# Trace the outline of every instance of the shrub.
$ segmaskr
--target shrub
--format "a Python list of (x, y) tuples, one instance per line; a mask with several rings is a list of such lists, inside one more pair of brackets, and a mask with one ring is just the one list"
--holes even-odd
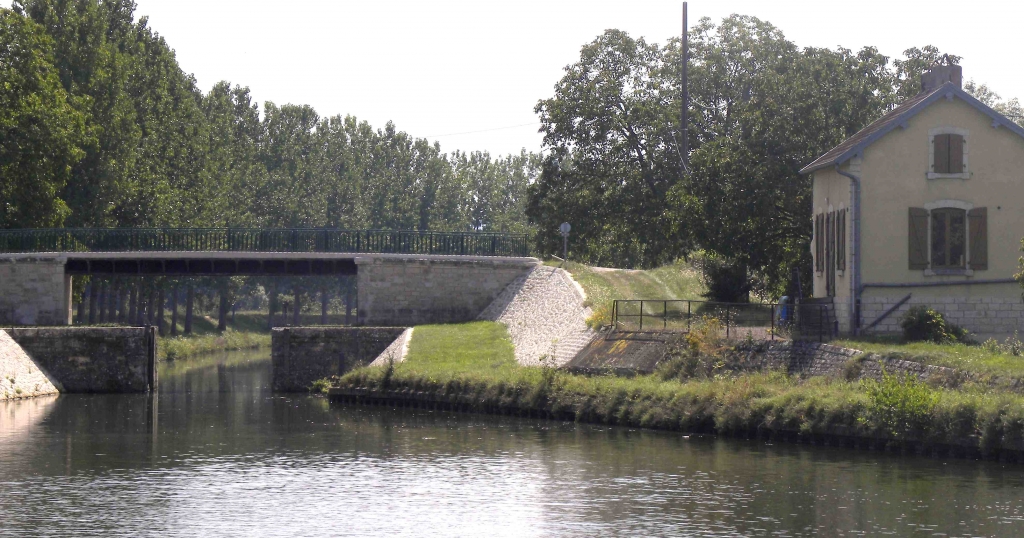
[(909, 309), (906, 314), (902, 317), (901, 322), (904, 338), (909, 341), (929, 341), (940, 343), (969, 342), (969, 335), (968, 331), (948, 322), (941, 313), (925, 306), (916, 306)]
[(920, 432), (928, 423), (930, 416), (938, 401), (938, 394), (927, 385), (915, 377), (907, 375), (896, 375), (883, 371), (882, 381), (868, 383), (867, 392), (869, 401), (868, 412), (869, 421), (876, 427), (880, 428), (897, 439), (902, 439), (916, 432)]
[(702, 282), (708, 290), (703, 295), (710, 300), (720, 302), (749, 302), (749, 296), (753, 286), (745, 265), (711, 253), (699, 253), (692, 258), (693, 265), (697, 268), (700, 273)]

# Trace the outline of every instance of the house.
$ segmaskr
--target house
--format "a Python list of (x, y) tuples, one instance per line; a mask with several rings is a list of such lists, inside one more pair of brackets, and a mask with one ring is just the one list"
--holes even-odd
[(813, 296), (830, 299), (840, 333), (899, 333), (899, 317), (913, 305), (927, 305), (943, 313), (950, 320), (983, 337), (1003, 337), (1024, 330), (1024, 304), (1021, 287), (1015, 280), (1024, 232), (1024, 129), (962, 90), (962, 71), (959, 65), (936, 65), (922, 76), (922, 93), (904, 102), (804, 168), (801, 173), (811, 175), (813, 187)]

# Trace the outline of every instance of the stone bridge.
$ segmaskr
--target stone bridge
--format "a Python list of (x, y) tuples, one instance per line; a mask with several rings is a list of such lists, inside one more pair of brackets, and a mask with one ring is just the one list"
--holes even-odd
[(28, 230), (0, 231), (0, 325), (69, 325), (72, 317), (72, 279), (89, 275), (146, 276), (222, 276), (245, 275), (284, 276), (326, 276), (357, 275), (358, 324), (383, 326), (468, 321), (476, 318), (507, 285), (541, 262), (527, 255), (526, 237), (511, 234), (301, 230), (178, 229), (174, 230)]

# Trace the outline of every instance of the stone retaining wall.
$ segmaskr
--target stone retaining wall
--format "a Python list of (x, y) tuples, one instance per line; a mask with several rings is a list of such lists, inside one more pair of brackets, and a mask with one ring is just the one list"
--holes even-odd
[(756, 344), (749, 346), (740, 346), (733, 351), (730, 367), (740, 370), (783, 370), (791, 375), (808, 376), (823, 376), (856, 379), (862, 378), (881, 379), (883, 371), (890, 373), (911, 375), (923, 381), (931, 379), (948, 379), (959, 374), (954, 369), (929, 365), (871, 354), (865, 354), (858, 350), (825, 344), (806, 342), (781, 341)]
[(901, 334), (900, 319), (912, 306), (927, 306), (942, 313), (947, 320), (972, 332), (981, 338), (994, 337), (1001, 340), (1017, 331), (1024, 334), (1024, 303), (1020, 295), (1020, 288), (1014, 285), (1002, 286), (1008, 290), (1003, 297), (978, 296), (942, 296), (926, 295), (917, 290), (898, 290), (903, 293), (891, 293), (867, 295), (862, 299), (861, 309), (864, 326), (872, 322), (910, 292), (911, 298), (871, 330), (870, 334)]
[(537, 266), (516, 279), (479, 315), (478, 319), (501, 322), (507, 327), (515, 349), (515, 357), (520, 364), (534, 366), (542, 363), (551, 366), (562, 366), (571, 360), (596, 337), (596, 332), (588, 328), (586, 321), (592, 310), (585, 306), (585, 297), (566, 270), (551, 267)]
[(18, 399), (59, 393), (57, 387), (12, 338), (4, 331), (0, 329), (0, 400)]
[(156, 336), (154, 327), (123, 328), (119, 327), (64, 327), (60, 328), (7, 328), (3, 329), (25, 352), (32, 360), (54, 383), (61, 392), (74, 393), (140, 393), (155, 390), (157, 386), (156, 353)]
[(325, 327), (311, 328), (294, 327), (290, 328), (275, 328), (272, 332), (272, 385), (275, 392), (307, 392), (314, 381), (336, 375), (341, 375), (354, 368), (368, 364), (376, 358), (403, 334), (406, 328), (380, 327)]
[(57, 257), (0, 257), (0, 325), (69, 325), (71, 317), (71, 277), (65, 275), (65, 259)]
[(541, 263), (534, 258), (448, 259), (442, 257), (402, 258), (379, 256), (356, 257), (358, 272), (358, 320), (361, 325), (405, 326), (432, 323), (450, 323), (472, 321), (513, 281)]

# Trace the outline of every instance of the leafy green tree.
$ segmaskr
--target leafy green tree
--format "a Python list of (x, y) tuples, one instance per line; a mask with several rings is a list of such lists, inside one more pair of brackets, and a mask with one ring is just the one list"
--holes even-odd
[[(661, 49), (617, 30), (609, 30), (582, 48), (579, 62), (566, 67), (564, 77), (556, 84), (554, 97), (540, 101), (535, 109), (540, 116), (544, 142), (552, 156), (541, 170), (541, 176), (531, 190), (528, 214), (539, 229), (538, 248), (547, 252), (560, 240), (555, 232), (560, 222), (581, 217), (601, 223), (593, 227), (576, 220), (575, 253), (585, 260), (622, 266), (649, 266), (665, 262), (685, 252), (687, 237), (670, 237), (665, 196), (681, 178), (681, 159), (674, 135), (677, 116), (671, 110), (671, 95), (663, 90), (665, 85)], [(580, 198), (566, 191), (565, 181), (571, 176), (574, 188), (588, 191)], [(562, 193), (557, 206), (541, 197)], [(569, 207), (573, 202), (585, 200), (592, 205), (585, 207)]]
[(53, 42), (40, 25), (10, 10), (0, 8), (0, 128), (0, 228), (39, 227), (60, 226), (70, 211), (59, 194), (70, 178), (72, 167), (85, 155), (81, 146), (87, 142), (84, 115), (78, 110), (61, 85), (54, 65)]

